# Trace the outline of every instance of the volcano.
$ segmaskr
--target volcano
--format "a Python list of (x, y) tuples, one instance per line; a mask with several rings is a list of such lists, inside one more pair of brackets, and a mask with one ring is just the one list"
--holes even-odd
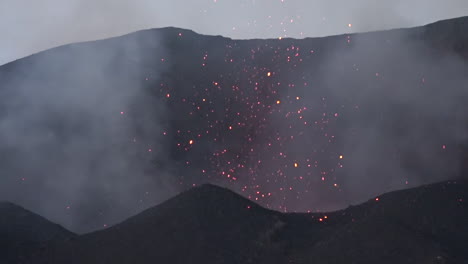
[[(2, 175), (0, 190), (6, 200), (40, 207), (40, 201), (26, 198), (19, 193), (42, 194), (55, 209), (69, 206), (62, 201), (74, 202), (74, 208), (83, 208), (67, 226), (77, 232), (87, 232), (118, 221), (164, 200), (178, 192), (207, 182), (232, 188), (268, 208), (283, 211), (334, 210), (362, 202), (380, 193), (465, 176), (468, 110), (466, 102), (468, 95), (466, 75), (468, 50), (468, 18), (462, 17), (415, 28), (317, 38), (296, 39), (234, 40), (218, 36), (204, 36), (188, 30), (169, 28), (146, 30), (111, 39), (67, 45), (36, 54), (0, 67), (0, 168)], [(133, 198), (146, 193), (144, 201), (136, 205)]]
[[(35, 263), (147, 263), (152, 262), (199, 263), (466, 263), (466, 241), (465, 212), (468, 145), (468, 35), (468, 16), (413, 28), (305, 39), (269, 39), (235, 40), (219, 36), (207, 36), (176, 28), (150, 29), (110, 39), (61, 46), (0, 66), (0, 198), (24, 206), (81, 235), (77, 236), (27, 212), (27, 224), (15, 227), (16, 220), (5, 221), (5, 244), (14, 247), (5, 258)], [(6, 212), (23, 210), (12, 204), (4, 204)], [(186, 190), (182, 194), (163, 203), (166, 199)]]

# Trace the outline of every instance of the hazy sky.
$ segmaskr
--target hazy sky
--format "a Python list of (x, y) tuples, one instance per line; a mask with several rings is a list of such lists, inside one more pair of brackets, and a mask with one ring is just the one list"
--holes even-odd
[(154, 0), (43, 0), (39, 1), (23, 0), (0, 0), (0, 64), (26, 56), (32, 53), (67, 43), (104, 38), (148, 28), (171, 26), (192, 29), (200, 33), (228, 36), (234, 38), (270, 38), (282, 36), (301, 37), (321, 36), (334, 34), (420, 25), (442, 19), (468, 15), (468, 0), (396, 0), (392, 1), (374, 0), (172, 0), (168, 1)]

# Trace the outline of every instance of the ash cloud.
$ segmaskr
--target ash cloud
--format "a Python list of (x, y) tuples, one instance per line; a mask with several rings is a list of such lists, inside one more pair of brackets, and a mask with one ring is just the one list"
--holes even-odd
[[(342, 149), (344, 169), (337, 171), (336, 177), (343, 190), (342, 200), (333, 206), (359, 203), (381, 193), (464, 176), (462, 169), (464, 160), (461, 154), (468, 138), (466, 121), (467, 117), (466, 100), (468, 96), (466, 73), (468, 69), (466, 58), (451, 48), (457, 45), (451, 42), (460, 36), (463, 32), (442, 32), (452, 30), (442, 23), (419, 30), (408, 31), (398, 30), (367, 34), (341, 36), (344, 45), (332, 47), (315, 79), (317, 86), (329, 91), (328, 103), (334, 106), (339, 116), (336, 121), (338, 144)], [(433, 33), (443, 40), (436, 42)]]
[(148, 77), (154, 82), (169, 65), (161, 63), (159, 68), (146, 68), (145, 63), (148, 59), (143, 50), (151, 52), (153, 57), (164, 53), (164, 47), (159, 44), (159, 37), (154, 34), (133, 34), (117, 41), (112, 39), (97, 43), (75, 44), (58, 48), (27, 58), (20, 62), (3, 66), (0, 76), (2, 82), (0, 86), (1, 107), (0, 116), (0, 151), (1, 159), (0, 198), (20, 204), (65, 226), (71, 230), (79, 232), (102, 228), (104, 224), (109, 225), (160, 201), (174, 191), (169, 169), (155, 169), (151, 162), (156, 159), (163, 161), (167, 159), (164, 155), (166, 144), (162, 138), (165, 110), (164, 104), (150, 95), (143, 84)]
[(272, 161), (263, 159), (263, 168), (281, 167), (277, 172), (256, 176), (266, 189), (277, 189), (278, 184), (288, 191), (272, 197), (268, 204), (272, 207), (293, 211), (332, 211), (363, 202), (383, 193), (441, 181), (466, 177), (466, 148), (468, 140), (468, 108), (465, 102), (468, 98), (466, 73), (468, 68), (465, 46), (464, 27), (466, 19), (455, 21), (445, 21), (422, 28), (361, 34), (350, 34), (322, 39), (310, 40), (309, 46), (292, 40), (288, 49), (295, 47), (302, 58), (308, 57), (309, 65), (298, 70), (300, 63), (292, 59), (290, 71), (275, 72), (273, 78), (281, 82), (280, 101), (285, 104), (281, 112), (276, 111), (269, 118), (268, 122), (271, 129), (269, 142), (275, 142), (276, 138), (283, 143), (279, 148), (274, 146), (258, 156), (269, 157), (271, 153), (282, 153)]

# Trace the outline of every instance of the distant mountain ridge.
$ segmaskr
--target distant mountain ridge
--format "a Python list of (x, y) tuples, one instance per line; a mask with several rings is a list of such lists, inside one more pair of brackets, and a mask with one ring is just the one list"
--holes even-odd
[[(463, 16), (457, 18), (445, 19), (429, 23), (418, 27), (400, 28), (365, 32), (345, 33), (335, 35), (320, 37), (307, 37), (300, 40), (309, 40), (329, 38), (333, 38), (346, 35), (381, 34), (390, 33), (396, 31), (406, 31), (410, 30), (417, 31), (419, 30), (421, 34), (428, 33), (431, 35), (439, 35), (439, 44), (443, 45), (444, 41), (451, 39), (448, 43), (451, 45), (456, 44), (450, 48), (454, 48), (462, 43), (466, 43), (468, 37), (464, 33), (467, 26), (468, 28), (468, 16)], [(257, 41), (276, 40), (275, 38), (253, 39), (234, 39), (220, 35), (212, 35), (202, 34), (190, 29), (169, 26), (167, 27), (155, 28), (136, 31), (136, 32), (126, 34), (104, 39), (79, 42), (64, 45), (51, 49), (54, 49), (72, 45), (77, 45), (117, 39), (131, 35), (138, 34), (143, 34), (156, 31), (163, 32), (167, 34), (171, 34), (174, 32), (191, 35), (192, 36), (196, 35), (201, 36), (215, 38), (221, 38), (236, 41)], [(0, 66), (7, 65), (31, 56), (48, 51), (46, 50), (0, 65)], [(281, 39), (297, 40), (298, 39), (285, 37)], [(461, 39), (458, 37), (466, 37), (465, 39)], [(441, 36), (440, 36), (441, 32), (445, 33)]]

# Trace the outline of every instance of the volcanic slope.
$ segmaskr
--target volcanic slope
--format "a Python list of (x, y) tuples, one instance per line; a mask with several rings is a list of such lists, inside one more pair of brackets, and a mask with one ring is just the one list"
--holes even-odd
[(17, 205), (7, 202), (0, 202), (0, 263), (16, 263), (23, 257), (27, 256), (33, 248), (35, 249), (41, 246), (46, 242), (54, 240), (64, 240), (73, 238), (76, 235), (62, 227), (49, 221), (48, 220)]
[(384, 263), (467, 263), (468, 257), (466, 250), (468, 243), (467, 211), (468, 183), (463, 181), (451, 181), (388, 193), (377, 197), (361, 205), (330, 213), (285, 214), (265, 209), (227, 189), (211, 185), (204, 185), (185, 192), (153, 208), (147, 210), (115, 226), (59, 243), (52, 243), (35, 256), (32, 263), (194, 263)]

